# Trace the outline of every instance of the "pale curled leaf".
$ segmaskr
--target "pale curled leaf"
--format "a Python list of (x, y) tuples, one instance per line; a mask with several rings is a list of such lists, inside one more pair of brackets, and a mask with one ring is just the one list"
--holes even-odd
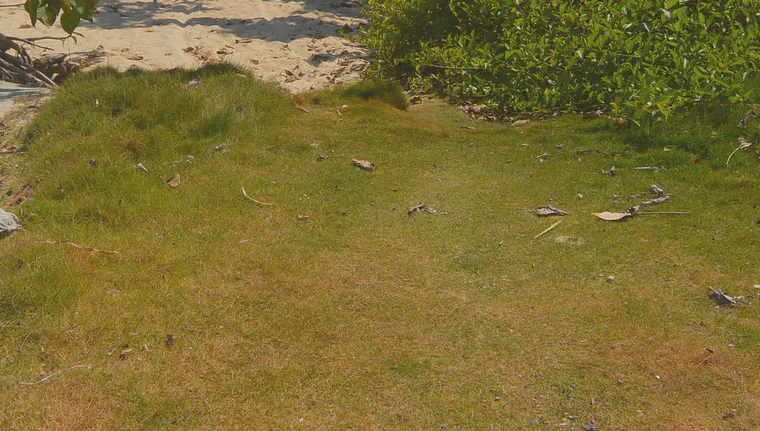
[(174, 188), (178, 187), (181, 183), (181, 175), (182, 174), (178, 173), (173, 176), (173, 177), (168, 180), (167, 179), (167, 183), (170, 187)]
[(591, 213), (595, 216), (603, 220), (608, 221), (618, 221), (633, 216), (633, 214), (628, 212), (603, 212), (601, 213)]
[(274, 206), (278, 204), (272, 203), (268, 203), (257, 200), (250, 197), (246, 192), (244, 188), (245, 187), (241, 187), (242, 192), (245, 197), (249, 200), (257, 204), (264, 206)]

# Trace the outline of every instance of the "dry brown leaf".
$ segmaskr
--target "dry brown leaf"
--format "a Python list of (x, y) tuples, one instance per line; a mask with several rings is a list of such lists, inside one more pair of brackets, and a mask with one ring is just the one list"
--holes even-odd
[(170, 187), (174, 188), (178, 187), (181, 183), (181, 175), (182, 174), (178, 173), (170, 179), (168, 181), (167, 179), (167, 183)]
[(11, 200), (10, 205), (12, 206), (21, 204), (25, 200), (31, 196), (32, 192), (32, 183), (28, 183), (23, 186), (21, 190), (15, 194)]
[(353, 165), (365, 170), (372, 171), (376, 169), (377, 165), (367, 160), (363, 160), (353, 159), (352, 160)]
[(632, 217), (634, 214), (627, 212), (603, 212), (601, 213), (591, 213), (595, 216), (603, 220), (608, 221), (617, 221), (622, 220), (629, 217)]
[(139, 55), (137, 55), (133, 56), (127, 57), (128, 60), (136, 61), (140, 61), (144, 59), (144, 57)]

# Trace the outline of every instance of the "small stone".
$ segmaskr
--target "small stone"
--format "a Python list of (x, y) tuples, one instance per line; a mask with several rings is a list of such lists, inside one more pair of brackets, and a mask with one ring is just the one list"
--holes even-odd
[(608, 276), (606, 280), (608, 281), (606, 282), (611, 282), (615, 280), (615, 276), (613, 275), (609, 275), (611, 276)]

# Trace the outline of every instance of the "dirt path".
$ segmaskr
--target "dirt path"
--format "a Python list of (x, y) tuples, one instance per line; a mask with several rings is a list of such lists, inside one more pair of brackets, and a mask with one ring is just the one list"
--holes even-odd
[[(143, 1), (133, 0), (106, 0), (100, 2), (94, 24), (84, 23), (79, 30), (84, 36), (77, 42), (51, 42), (46, 45), (58, 52), (69, 53), (86, 65), (110, 65), (123, 70), (135, 66), (146, 68), (171, 68), (181, 66), (193, 67), (219, 60), (231, 61), (247, 67), (265, 80), (274, 80), (290, 91), (300, 92), (357, 79), (366, 66), (365, 51), (339, 34), (338, 29), (356, 27), (362, 22), (360, 2), (356, 0), (207, 0), (192, 1), (172, 0)], [(49, 29), (40, 24), (35, 28), (28, 28), (29, 19), (23, 8), (1, 8), (0, 27), (5, 33), (20, 37), (61, 36), (65, 33), (57, 26)], [(0, 0), (0, 4), (17, 4), (19, 0)], [(42, 50), (33, 50), (38, 56)]]

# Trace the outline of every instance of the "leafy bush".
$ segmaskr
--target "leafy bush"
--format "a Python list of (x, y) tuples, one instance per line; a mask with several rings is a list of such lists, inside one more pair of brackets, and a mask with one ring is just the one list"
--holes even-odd
[(743, 82), (760, 67), (758, 14), (760, 3), (755, 0), (686, 1), (666, 0), (369, 0), (365, 11), (371, 24), (362, 37), (378, 57), (372, 72), (375, 76), (400, 78), (416, 89), (434, 89), (454, 98), (483, 101), (493, 108), (506, 112), (569, 111), (608, 107), (617, 112), (625, 112), (638, 124), (648, 127), (658, 117), (667, 117), (672, 109), (687, 104), (720, 97), (736, 102), (750, 96)]

